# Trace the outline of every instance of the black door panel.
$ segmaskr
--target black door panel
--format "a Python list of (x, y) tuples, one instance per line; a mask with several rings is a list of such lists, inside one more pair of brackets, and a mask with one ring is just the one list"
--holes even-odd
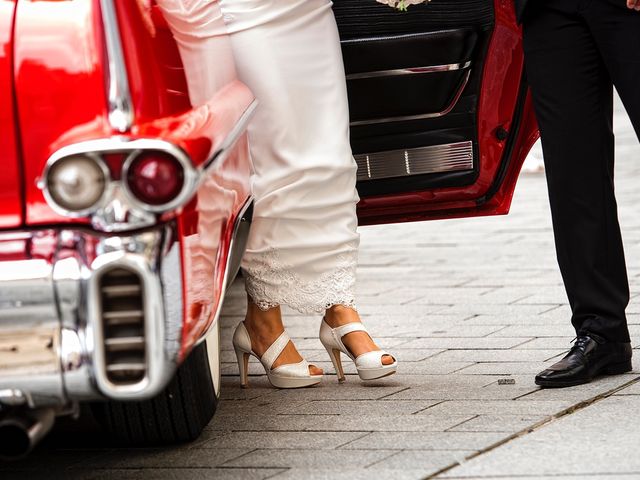
[(493, 0), (435, 0), (429, 4), (410, 7), (405, 14), (371, 0), (335, 0), (334, 9), (342, 42), (350, 104), (352, 146), (358, 165), (359, 190), (362, 197), (375, 195), (473, 184), (477, 176), (477, 106), (484, 61), (494, 22)]
[(345, 62), (352, 125), (364, 125), (372, 123), (388, 123), (390, 118), (396, 121), (409, 117), (429, 117), (443, 115), (452, 107), (469, 77), (473, 54), (479, 35), (472, 29), (456, 29), (425, 33), (342, 41), (342, 45)]
[(434, 0), (428, 5), (410, 6), (408, 12), (397, 12), (388, 6), (378, 3), (373, 0), (334, 0), (333, 8), (337, 19), (341, 38), (345, 40), (382, 36), (398, 35), (467, 27), (491, 29), (494, 21), (493, 1), (481, 0)]

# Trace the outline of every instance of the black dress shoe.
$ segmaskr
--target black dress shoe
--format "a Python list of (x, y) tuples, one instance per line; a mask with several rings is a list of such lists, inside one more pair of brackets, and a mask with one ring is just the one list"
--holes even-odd
[(594, 334), (586, 332), (581, 332), (576, 339), (574, 345), (566, 356), (561, 360), (536, 376), (535, 383), (543, 387), (568, 387), (588, 383), (595, 377), (599, 375), (610, 375), (626, 373), (632, 370), (632, 349), (630, 343), (608, 342), (604, 339)]

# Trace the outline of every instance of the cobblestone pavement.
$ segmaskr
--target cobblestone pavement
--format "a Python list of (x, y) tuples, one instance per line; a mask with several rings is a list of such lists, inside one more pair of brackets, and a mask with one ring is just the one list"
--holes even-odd
[[(93, 433), (56, 433), (27, 460), (0, 468), (0, 478), (175, 479), (383, 479), (457, 478), (534, 476), (606, 473), (640, 477), (640, 465), (633, 451), (623, 458), (613, 446), (638, 445), (640, 390), (634, 382), (640, 378), (639, 362), (632, 374), (603, 379), (589, 385), (561, 390), (538, 390), (532, 376), (568, 349), (574, 333), (569, 323), (569, 311), (555, 260), (544, 176), (540, 173), (522, 175), (510, 216), (363, 228), (359, 284), (359, 307), (365, 322), (379, 343), (400, 358), (398, 375), (366, 384), (359, 381), (351, 365), (347, 382), (339, 385), (317, 337), (320, 318), (286, 313), (287, 329), (304, 355), (330, 373), (319, 387), (295, 391), (277, 391), (269, 387), (257, 363), (251, 364), (251, 389), (241, 390), (230, 339), (234, 325), (243, 318), (244, 296), (241, 282), (234, 283), (222, 316), (224, 387), (218, 413), (198, 442), (176, 449), (120, 450), (106, 447)], [(639, 148), (625, 116), (618, 118), (618, 193), (633, 297), (628, 312), (634, 347), (640, 347), (640, 176)], [(618, 427), (597, 429), (586, 443), (580, 429), (595, 419), (618, 418)], [(599, 445), (599, 469), (585, 462), (593, 445)], [(569, 460), (548, 462), (554, 452), (580, 452)], [(577, 471), (570, 462), (583, 464)]]

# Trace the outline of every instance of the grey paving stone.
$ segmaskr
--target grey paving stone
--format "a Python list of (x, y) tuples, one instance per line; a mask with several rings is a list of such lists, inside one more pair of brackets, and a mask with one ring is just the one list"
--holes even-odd
[[(603, 474), (585, 475), (558, 475), (540, 476), (536, 475), (532, 476), (530, 475), (519, 477), (511, 477), (526, 480), (603, 480), (628, 480), (640, 478), (640, 472), (628, 472), (630, 473), (616, 474), (610, 474), (601, 475)], [(484, 476), (480, 477), (448, 477), (452, 479), (459, 479), (463, 478), (466, 480), (504, 480), (506, 476)]]
[(340, 448), (351, 450), (356, 449), (392, 449), (415, 450), (478, 450), (488, 447), (502, 438), (503, 434), (499, 433), (457, 432), (404, 432), (400, 433), (394, 432), (375, 432), (351, 442)]
[(288, 432), (228, 432), (214, 439), (197, 442), (191, 448), (211, 449), (219, 448), (272, 449), (298, 449), (302, 445), (310, 449), (333, 449), (364, 436), (361, 432)]
[(398, 367), (398, 371), (400, 371), (404, 374), (411, 375), (448, 375), (462, 370), (473, 365), (473, 361), (459, 362), (450, 362), (440, 361), (435, 358), (428, 358), (428, 359), (417, 362), (408, 363)]
[(550, 415), (555, 414), (571, 406), (575, 402), (554, 400), (548, 401), (510, 400), (472, 400), (462, 401), (453, 400), (440, 403), (420, 413), (421, 414), (454, 414), (459, 415), (466, 414), (509, 415)]
[(439, 311), (440, 314), (457, 314), (462, 313), (470, 315), (498, 315), (506, 319), (512, 316), (533, 315), (541, 314), (556, 306), (534, 305), (513, 305), (491, 304), (482, 304), (474, 305), (462, 304), (457, 302), (452, 305)]
[(397, 471), (401, 471), (409, 466), (413, 469), (423, 469), (425, 476), (432, 474), (450, 465), (463, 462), (466, 458), (475, 453), (475, 451), (455, 450), (449, 451), (445, 450), (421, 451), (407, 451), (406, 450), (397, 453), (369, 467), (369, 470), (374, 469), (393, 469)]
[[(346, 415), (332, 416), (323, 422), (315, 422), (306, 430), (329, 431), (365, 431), (388, 432), (438, 432), (447, 430), (447, 429), (472, 417), (468, 415), (406, 415), (402, 416), (396, 415), (391, 415), (385, 416), (361, 414), (362, 415)], [(309, 417), (306, 414), (301, 417)]]
[(242, 400), (226, 400), (220, 403), (216, 412), (216, 416), (235, 415), (249, 415), (253, 416), (258, 415), (274, 415), (290, 413), (291, 410), (299, 406), (310, 403), (306, 401), (290, 402), (284, 403), (275, 401), (261, 401), (262, 397), (258, 397), (257, 404)]
[(500, 375), (523, 374), (529, 374), (534, 375), (543, 370), (546, 365), (544, 362), (480, 362), (461, 369), (457, 373), (464, 375), (475, 375), (479, 374), (484, 375)]
[(617, 395), (640, 395), (640, 383), (636, 383), (618, 392)]
[(555, 400), (581, 402), (609, 392), (637, 378), (638, 374), (625, 374), (598, 378), (590, 383), (573, 387), (568, 389), (539, 389), (530, 394), (520, 398), (519, 401), (543, 400)]
[(510, 385), (506, 385), (499, 388), (491, 388), (477, 387), (465, 388), (455, 387), (438, 389), (434, 388), (415, 386), (401, 391), (386, 398), (390, 400), (402, 399), (407, 400), (415, 400), (419, 399), (426, 400), (512, 400), (531, 393), (538, 390), (538, 387), (522, 388)]
[(218, 438), (220, 432), (239, 431), (347, 431), (358, 432), (381, 431), (442, 431), (470, 419), (474, 415), (400, 415), (394, 414), (382, 416), (376, 413), (370, 413), (363, 411), (357, 414), (341, 415), (299, 415), (247, 416), (228, 416), (217, 418), (209, 424), (202, 436), (202, 440)]
[(532, 339), (524, 338), (480, 337), (482, 338), (418, 338), (403, 344), (404, 348), (446, 349), (462, 349), (466, 350), (473, 349), (488, 349), (492, 350), (501, 349), (508, 349), (516, 347)]
[(531, 325), (527, 326), (519, 325), (510, 326), (492, 334), (492, 336), (501, 337), (542, 337), (567, 337), (567, 342), (568, 342), (575, 337), (575, 330), (569, 322), (565, 324), (551, 325)]
[(511, 315), (505, 318), (504, 316), (496, 314), (497, 315), (475, 315), (464, 320), (464, 324), (473, 325), (505, 325), (505, 323), (514, 326), (525, 326), (538, 325), (543, 326), (552, 325), (550, 326), (565, 325), (568, 323), (567, 316), (548, 316), (545, 314), (539, 314), (535, 315), (529, 314), (525, 314)]
[(424, 480), (426, 473), (425, 469), (417, 469), (405, 468), (401, 470), (393, 469), (376, 469), (372, 468), (362, 469), (343, 469), (338, 466), (334, 468), (322, 470), (314, 469), (299, 469), (295, 468), (288, 470), (273, 477), (274, 480), (298, 480), (302, 479), (309, 480), (387, 480), (391, 479), (396, 480)]
[(434, 361), (453, 362), (469, 361), (478, 362), (512, 363), (519, 362), (542, 362), (550, 360), (558, 355), (558, 350), (521, 350), (517, 349), (501, 350), (478, 350), (471, 349), (467, 350), (449, 350), (443, 351), (433, 358)]
[(205, 449), (159, 448), (157, 449), (118, 449), (82, 463), (81, 468), (108, 469), (167, 468), (171, 469), (180, 468), (209, 468), (219, 466), (230, 460), (252, 451), (248, 449), (233, 449), (225, 448)]
[(503, 432), (513, 434), (526, 429), (529, 427), (549, 418), (549, 416), (539, 415), (480, 415), (473, 418), (468, 421), (453, 427), (449, 431), (486, 432)]
[(326, 378), (322, 385), (316, 388), (289, 390), (280, 390), (272, 389), (262, 398), (268, 401), (286, 402), (297, 401), (322, 400), (375, 400), (387, 397), (408, 387), (396, 382), (390, 383), (391, 376), (382, 380), (362, 382), (358, 379), (352, 379), (355, 381), (346, 381), (343, 383), (338, 383), (336, 378)]
[(435, 356), (445, 351), (446, 350), (438, 349), (431, 350), (425, 349), (410, 349), (406, 348), (402, 347), (396, 347), (391, 353), (397, 358), (400, 363), (411, 362), (418, 362)]
[(550, 350), (557, 349), (559, 353), (563, 351), (567, 351), (572, 347), (571, 337), (547, 337), (543, 338), (534, 338), (515, 347), (517, 349), (521, 349), (525, 350), (530, 349)]
[(337, 450), (329, 453), (323, 450), (304, 449), (304, 445), (300, 445), (300, 450), (285, 449), (281, 450), (275, 449), (256, 449), (247, 454), (229, 461), (224, 466), (251, 468), (293, 468), (324, 469), (333, 470), (336, 464), (346, 469), (363, 468), (383, 460), (397, 452), (393, 450)]
[(313, 417), (306, 415), (288, 415), (284, 414), (268, 415), (254, 415), (246, 414), (244, 415), (236, 415), (216, 416), (212, 422), (210, 422), (201, 438), (202, 440), (209, 439), (214, 439), (219, 436), (221, 431), (225, 432), (236, 431), (304, 431), (315, 426), (322, 425), (333, 419), (336, 415), (318, 415)]
[(288, 413), (294, 414), (315, 415), (345, 415), (358, 414), (377, 415), (410, 414), (421, 411), (437, 403), (436, 401), (415, 400), (386, 400), (370, 401), (366, 400), (352, 401), (339, 401), (313, 401), (288, 410)]
[[(220, 480), (265, 480), (286, 470), (279, 469), (218, 468), (190, 468), (158, 469), (143, 468), (139, 469), (106, 469), (102, 470), (84, 469), (68, 469), (57, 472), (44, 469), (38, 472), (29, 473), (28, 480), (48, 480), (60, 478), (71, 480), (193, 480), (209, 480), (213, 479)], [(2, 473), (2, 480), (25, 480), (24, 473), (7, 471)]]
[(430, 325), (426, 328), (422, 328), (420, 332), (421, 335), (427, 337), (444, 337), (448, 338), (483, 337), (495, 334), (506, 327), (506, 324), (500, 325), (450, 325), (448, 326), (436, 326)]
[[(499, 448), (478, 457), (444, 474), (442, 478), (451, 478), (500, 475), (509, 477), (536, 475), (579, 475), (587, 476), (623, 473), (640, 472), (640, 458), (637, 454), (637, 447), (640, 443), (640, 418), (635, 413), (638, 407), (638, 399), (634, 396), (614, 396), (596, 403), (573, 414), (562, 418), (534, 432), (506, 444)], [(580, 438), (579, 448), (571, 441), (576, 435)]]

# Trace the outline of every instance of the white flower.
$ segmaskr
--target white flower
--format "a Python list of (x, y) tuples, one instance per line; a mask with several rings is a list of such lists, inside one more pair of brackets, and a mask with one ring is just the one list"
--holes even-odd
[(399, 10), (406, 10), (408, 6), (413, 5), (421, 4), (430, 2), (432, 0), (377, 0), (376, 2), (388, 5)]

